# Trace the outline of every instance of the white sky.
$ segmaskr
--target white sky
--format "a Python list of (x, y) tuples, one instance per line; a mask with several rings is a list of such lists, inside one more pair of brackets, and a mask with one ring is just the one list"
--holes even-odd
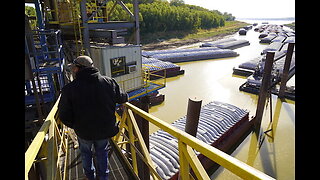
[(278, 18), (291, 17), (295, 17), (295, 0), (184, 0), (185, 4), (195, 5), (203, 7), (210, 10), (217, 10), (221, 12), (226, 12), (230, 13), (237, 18)]
[[(184, 0), (185, 3), (188, 4), (200, 6), (210, 10), (217, 10), (223, 13), (226, 12), (230, 13), (237, 18), (278, 18), (291, 17), (295, 17), (295, 0)], [(31, 5), (34, 6), (34, 4)]]

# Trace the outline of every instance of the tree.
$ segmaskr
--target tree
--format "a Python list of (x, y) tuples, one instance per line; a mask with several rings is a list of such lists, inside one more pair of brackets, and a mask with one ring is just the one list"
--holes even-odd
[(171, 0), (170, 3), (170, 5), (177, 6), (185, 5), (184, 1), (182, 0)]
[(226, 22), (227, 21), (234, 21), (235, 19), (234, 15), (233, 17), (231, 13), (224, 12), (223, 16)]
[(36, 25), (37, 23), (35, 18), (36, 16), (36, 12), (35, 8), (34, 8), (30, 6), (25, 6), (25, 15), (27, 15), (29, 17), (35, 17), (31, 19), (33, 20), (28, 21), (30, 22), (30, 25), (31, 29), (36, 29)]
[[(140, 3), (139, 6), (141, 17), (140, 25), (140, 29), (142, 33), (148, 33), (161, 32), (181, 30), (184, 31), (192, 31), (196, 30), (200, 28), (205, 29), (216, 28), (214, 27), (224, 26), (225, 19), (223, 15), (219, 11), (215, 10), (210, 10), (197, 6), (184, 4), (184, 0), (171, 0), (170, 2), (163, 0), (146, 0), (142, 1), (148, 3)], [(129, 17), (122, 12), (121, 7), (115, 9), (111, 20), (128, 20)], [(132, 8), (132, 4), (128, 3), (127, 2), (126, 6), (130, 9)]]

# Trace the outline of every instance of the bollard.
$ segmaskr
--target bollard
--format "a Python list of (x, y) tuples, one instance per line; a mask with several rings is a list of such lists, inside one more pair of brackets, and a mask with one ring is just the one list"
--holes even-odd
[(185, 132), (186, 132), (191, 135), (195, 137), (197, 137), (196, 136), (198, 125), (200, 113), (201, 108), (202, 100), (198, 100), (195, 98), (193, 99), (189, 98), (187, 112), (186, 122), (185, 127)]
[(286, 57), (284, 65), (283, 72), (282, 74), (280, 87), (278, 95), (279, 98), (284, 98), (286, 85), (288, 79), (288, 75), (293, 53), (295, 43), (289, 43), (288, 48), (286, 55)]

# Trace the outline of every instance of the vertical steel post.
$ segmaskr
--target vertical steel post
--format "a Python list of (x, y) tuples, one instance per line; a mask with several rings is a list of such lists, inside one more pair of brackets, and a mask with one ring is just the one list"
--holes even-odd
[(264, 110), (265, 103), (267, 96), (268, 90), (270, 86), (271, 76), (271, 72), (274, 59), (275, 51), (268, 51), (267, 54), (264, 69), (262, 81), (259, 91), (258, 103), (257, 106), (255, 118), (254, 125), (256, 132), (259, 132), (260, 130), (261, 123)]
[(36, 86), (30, 63), (30, 59), (28, 55), (26, 53), (25, 56), (25, 68), (27, 69), (28, 75), (29, 76), (28, 80), (31, 80), (32, 84), (32, 86), (34, 94), (36, 106), (38, 114), (38, 119), (41, 124), (44, 122), (43, 117), (44, 117), (43, 114), (39, 98), (39, 96)]
[(90, 54), (90, 43), (89, 32), (88, 21), (86, 5), (86, 0), (81, 0), (80, 5), (81, 16), (82, 20), (83, 32), (83, 44), (85, 51), (85, 55), (86, 55), (90, 56), (91, 52)]
[(198, 125), (200, 113), (201, 108), (202, 100), (198, 100), (195, 98), (193, 99), (189, 98), (187, 112), (186, 122), (185, 127), (185, 132), (186, 132), (195, 137), (197, 137), (196, 136)]
[(288, 79), (288, 75), (291, 62), (292, 58), (293, 51), (295, 43), (289, 43), (286, 55), (286, 57), (284, 65), (283, 72), (282, 74), (280, 87), (278, 95), (279, 98), (284, 98), (285, 91), (286, 85)]
[(133, 0), (134, 12), (135, 26), (134, 30), (135, 36), (135, 41), (136, 45), (140, 45), (140, 34), (139, 19), (139, 11), (138, 0)]
[(39, 29), (43, 29), (45, 28), (44, 26), (44, 22), (41, 10), (40, 4), (40, 0), (34, 0), (36, 13), (37, 19), (37, 21)]
[[(45, 33), (42, 34), (41, 31), (45, 29), (45, 25), (42, 12), (41, 9), (42, 9), (40, 0), (36, 0), (34, 1), (35, 5), (37, 21), (39, 29), (38, 34), (40, 38), (41, 46), (41, 54), (40, 56), (43, 56), (44, 59), (48, 58), (48, 54), (44, 53), (44, 52), (48, 52), (46, 36), (45, 37)], [(40, 55), (35, 55), (35, 58), (39, 58), (38, 56)]]

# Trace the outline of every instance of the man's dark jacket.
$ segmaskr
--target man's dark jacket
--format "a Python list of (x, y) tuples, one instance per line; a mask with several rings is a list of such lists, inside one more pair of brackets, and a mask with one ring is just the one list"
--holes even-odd
[(128, 96), (120, 90), (119, 86), (115, 80), (100, 74), (97, 68), (91, 67), (87, 67), (77, 72), (76, 79), (63, 87), (58, 109), (60, 120), (67, 126), (74, 129), (77, 135), (81, 138), (87, 140), (94, 140), (105, 139), (114, 136), (117, 132), (116, 120), (115, 113), (116, 103), (120, 104), (128, 101)]

